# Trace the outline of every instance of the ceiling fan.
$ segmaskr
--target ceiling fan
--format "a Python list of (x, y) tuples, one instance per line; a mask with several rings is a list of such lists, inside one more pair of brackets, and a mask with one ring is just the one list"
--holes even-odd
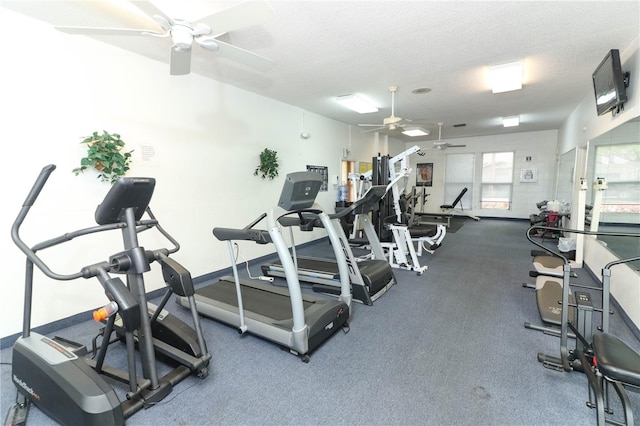
[(205, 49), (238, 62), (260, 70), (267, 70), (274, 64), (273, 60), (256, 54), (223, 41), (219, 37), (231, 31), (265, 22), (276, 16), (268, 2), (252, 1), (245, 2), (224, 9), (193, 22), (181, 19), (172, 19), (149, 1), (131, 1), (132, 4), (142, 11), (162, 27), (162, 32), (150, 31), (145, 29), (123, 28), (108, 28), (65, 26), (55, 26), (56, 29), (66, 33), (93, 36), (109, 35), (114, 36), (148, 36), (162, 38), (171, 37), (172, 41), (170, 61), (170, 75), (182, 75), (189, 74), (191, 69), (191, 53), (193, 42)]
[(442, 127), (444, 123), (440, 122), (438, 124), (437, 122), (438, 128), (438, 140), (433, 142), (433, 146), (426, 149), (433, 149), (444, 150), (448, 148), (452, 148), (465, 147), (467, 146), (463, 144), (452, 144), (441, 140), (442, 128)]
[(359, 124), (360, 127), (374, 127), (362, 132), (370, 132), (384, 130), (400, 130), (409, 125), (415, 126), (424, 125), (433, 125), (433, 123), (415, 123), (410, 120), (395, 116), (395, 95), (398, 89), (398, 85), (393, 85), (388, 89), (391, 93), (392, 102), (391, 103), (391, 116), (383, 119), (383, 124)]

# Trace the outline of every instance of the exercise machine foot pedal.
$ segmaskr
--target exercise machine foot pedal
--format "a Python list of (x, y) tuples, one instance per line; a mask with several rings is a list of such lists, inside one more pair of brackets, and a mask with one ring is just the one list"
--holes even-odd
[(29, 406), (29, 402), (28, 400), (23, 403), (17, 403), (10, 408), (5, 421), (5, 426), (25, 426), (28, 414)]
[(88, 354), (88, 350), (85, 345), (69, 340), (59, 336), (55, 336), (52, 340), (70, 352), (74, 353), (77, 357), (83, 357)]

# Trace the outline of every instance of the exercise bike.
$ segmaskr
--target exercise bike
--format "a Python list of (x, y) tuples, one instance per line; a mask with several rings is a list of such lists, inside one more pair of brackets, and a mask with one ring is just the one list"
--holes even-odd
[[(113, 186), (96, 210), (95, 218), (98, 225), (70, 232), (29, 247), (19, 236), (21, 225), (55, 167), (50, 164), (42, 169), (12, 227), (12, 240), (26, 256), (25, 292), (22, 334), (13, 347), (12, 379), (17, 389), (17, 402), (9, 411), (6, 424), (25, 424), (30, 402), (61, 425), (122, 425), (131, 415), (160, 401), (170, 393), (174, 385), (192, 374), (204, 379), (208, 374), (209, 355), (202, 333), (193, 295), (195, 291), (188, 271), (168, 256), (180, 247), (160, 226), (148, 207), (156, 182), (151, 178), (121, 178)], [(100, 334), (102, 339), (99, 345), (94, 341), (93, 352), (89, 352), (85, 346), (59, 337), (50, 338), (31, 331), (31, 321), (34, 265), (50, 278), (61, 281), (97, 278), (110, 302), (103, 309), (104, 316), (99, 318), (106, 324)], [(112, 230), (121, 230), (125, 249), (103, 261), (84, 266), (74, 274), (61, 274), (53, 271), (36, 253), (79, 237)], [(158, 307), (147, 304), (143, 274), (150, 270), (152, 261), (160, 263), (168, 291)], [(189, 300), (193, 319), (193, 328), (165, 311), (164, 306), (173, 292)], [(170, 249), (146, 250), (138, 244), (138, 233), (155, 228), (175, 246)], [(104, 364), (109, 344), (123, 340), (126, 348), (127, 369), (123, 370)], [(168, 359), (176, 366), (162, 377), (157, 374), (156, 354)], [(106, 377), (129, 385), (126, 396), (122, 402)], [(119, 277), (112, 274), (126, 274), (126, 286)], [(136, 362), (142, 366), (142, 374), (138, 376)], [(146, 211), (151, 219), (141, 220)]]

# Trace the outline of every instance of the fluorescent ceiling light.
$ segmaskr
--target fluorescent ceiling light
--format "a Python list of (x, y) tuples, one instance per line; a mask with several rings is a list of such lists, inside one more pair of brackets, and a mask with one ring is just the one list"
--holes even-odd
[(519, 116), (510, 116), (508, 117), (503, 117), (503, 126), (506, 127), (510, 127), (519, 126)]
[(500, 93), (509, 91), (518, 90), (522, 88), (523, 69), (521, 61), (494, 66), (489, 69), (489, 78), (491, 87), (493, 93)]
[(346, 107), (361, 114), (366, 113), (370, 113), (377, 112), (378, 108), (374, 104), (367, 100), (355, 95), (350, 94), (337, 97), (335, 101)]
[(401, 132), (405, 135), (412, 137), (422, 136), (426, 136), (430, 134), (431, 133), (427, 130), (420, 128), (408, 128), (404, 130)]

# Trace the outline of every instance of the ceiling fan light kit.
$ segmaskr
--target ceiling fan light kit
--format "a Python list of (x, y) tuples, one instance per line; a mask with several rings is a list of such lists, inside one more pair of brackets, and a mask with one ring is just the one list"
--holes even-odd
[(182, 49), (190, 49), (192, 45), (194, 38), (193, 28), (185, 25), (180, 24), (176, 24), (171, 28), (170, 33), (175, 47)]

